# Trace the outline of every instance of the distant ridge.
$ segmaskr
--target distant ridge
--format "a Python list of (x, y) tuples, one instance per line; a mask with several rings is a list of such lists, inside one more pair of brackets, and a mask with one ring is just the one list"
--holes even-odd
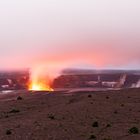
[(83, 75), (81, 74), (115, 74), (113, 73), (120, 74), (124, 73), (127, 74), (135, 74), (140, 75), (140, 70), (119, 70), (115, 69), (117, 70), (113, 69), (110, 69), (106, 70), (108, 69), (103, 70), (105, 69), (101, 70), (89, 69), (65, 69), (60, 73), (63, 75), (76, 75), (74, 74), (78, 75), (77, 74)]

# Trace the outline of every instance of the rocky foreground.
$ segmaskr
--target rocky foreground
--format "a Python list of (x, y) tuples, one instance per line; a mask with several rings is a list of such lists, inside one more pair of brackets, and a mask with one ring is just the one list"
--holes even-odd
[(126, 89), (128, 90), (116, 91), (88, 92), (67, 94), (60, 92), (56, 92), (48, 94), (47, 92), (34, 92), (22, 91), (19, 93), (17, 92), (6, 95), (0, 95), (0, 140), (90, 140), (94, 139), (99, 140), (140, 140), (140, 89)]

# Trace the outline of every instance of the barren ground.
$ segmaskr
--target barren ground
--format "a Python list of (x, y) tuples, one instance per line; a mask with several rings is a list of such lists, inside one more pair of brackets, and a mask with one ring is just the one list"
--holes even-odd
[[(91, 139), (102, 140), (140, 140), (140, 134), (132, 134), (128, 133), (128, 130), (133, 127), (137, 127), (140, 131), (140, 89), (130, 89), (126, 90), (118, 91), (87, 92), (75, 93), (71, 94), (67, 94), (59, 92), (55, 92), (47, 95), (47, 92), (36, 92), (32, 93), (27, 91), (18, 91), (17, 93), (6, 95), (0, 95), (0, 140), (87, 140)], [(18, 96), (22, 97), (22, 100), (17, 100)]]

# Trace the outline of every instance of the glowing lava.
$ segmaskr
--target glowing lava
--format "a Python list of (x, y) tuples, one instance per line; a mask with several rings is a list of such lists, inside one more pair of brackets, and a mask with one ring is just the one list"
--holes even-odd
[(53, 91), (53, 89), (49, 86), (40, 82), (41, 83), (38, 83), (34, 82), (36, 83), (32, 82), (31, 83), (29, 86), (29, 90), (38, 91)]
[(31, 73), (29, 87), (28, 89), (34, 91), (53, 91), (53, 90), (50, 85), (52, 85), (49, 83), (51, 83), (48, 77), (44, 76), (43, 74), (43, 77), (40, 73), (40, 71), (35, 71)]

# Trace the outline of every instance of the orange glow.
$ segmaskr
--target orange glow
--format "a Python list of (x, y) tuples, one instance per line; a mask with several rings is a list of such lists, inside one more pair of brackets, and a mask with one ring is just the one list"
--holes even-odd
[(42, 74), (40, 70), (37, 69), (37, 70), (32, 71), (30, 78), (29, 89), (29, 90), (36, 91), (53, 91), (53, 90), (50, 85), (52, 85), (49, 83), (51, 83), (48, 77), (43, 75), (40, 74)]
[(36, 83), (37, 82), (31, 82), (31, 84), (29, 86), (29, 90), (38, 91), (53, 91), (53, 90), (50, 86), (40, 82)]

